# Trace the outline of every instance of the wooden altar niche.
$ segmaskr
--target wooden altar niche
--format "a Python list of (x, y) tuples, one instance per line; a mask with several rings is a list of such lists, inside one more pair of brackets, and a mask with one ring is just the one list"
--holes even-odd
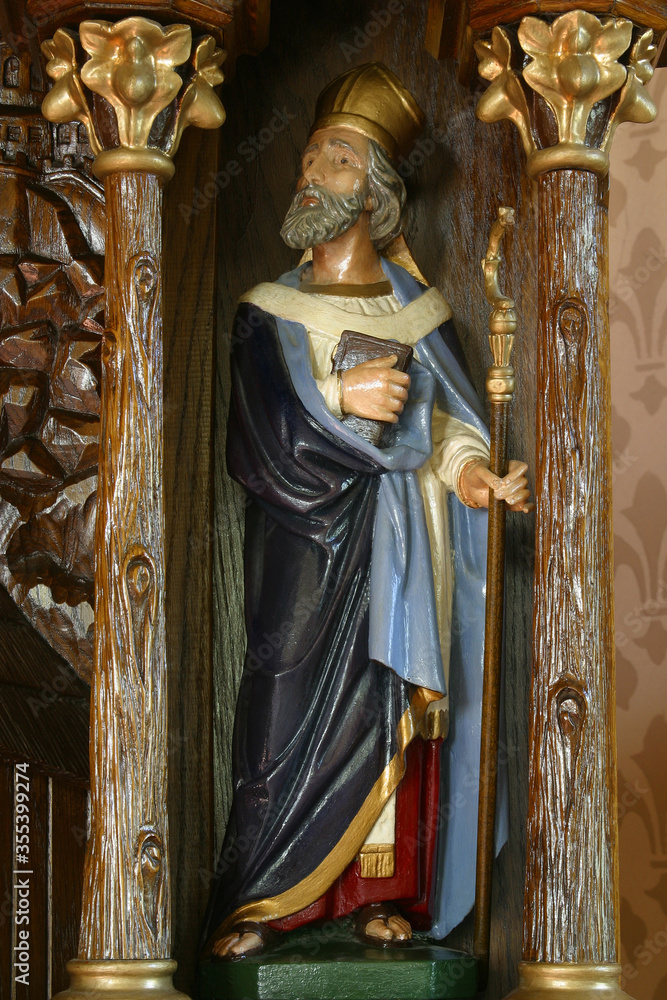
[[(221, 134), (220, 169), (230, 161), (241, 161), (242, 175), (224, 178), (219, 197), (220, 231), (218, 249), (220, 318), (216, 370), (215, 455), (223, 455), (228, 401), (229, 336), (237, 297), (259, 281), (277, 276), (298, 264), (298, 255), (283, 244), (278, 231), (290, 200), (317, 95), (327, 82), (356, 64), (379, 59), (397, 73), (427, 113), (428, 125), (411, 161), (400, 165), (408, 191), (408, 244), (428, 281), (438, 286), (451, 304), (457, 329), (479, 394), (484, 399), (484, 383), (489, 363), (488, 311), (480, 262), (486, 251), (489, 231), (500, 205), (516, 206), (517, 221), (505, 251), (504, 289), (517, 299), (519, 321), (514, 366), (519, 379), (511, 420), (510, 454), (532, 462), (535, 451), (536, 207), (534, 189), (522, 168), (520, 151), (511, 128), (484, 125), (474, 117), (480, 83), (465, 87), (457, 81), (457, 65), (451, 58), (438, 62), (425, 49), (427, 3), (403, 3), (399, 13), (373, 17), (389, 5), (349, 0), (330, 5), (306, 5), (297, 0), (273, 0), (270, 44), (258, 58), (241, 60), (225, 98), (229, 116)], [(508, 523), (506, 654), (506, 691), (507, 729), (502, 748), (510, 773), (511, 837), (496, 865), (492, 930), (493, 952), (488, 998), (501, 1000), (516, 983), (516, 967), (521, 955), (527, 785), (534, 518), (510, 517)], [(235, 687), (242, 664), (244, 642), (241, 610), (242, 496), (218, 460), (215, 469), (215, 520), (214, 605), (225, 610), (214, 625), (215, 738), (217, 759), (228, 760), (234, 713)], [(224, 818), (229, 806), (228, 774), (217, 774), (216, 815)], [(470, 918), (447, 941), (454, 947), (472, 949), (473, 924)], [(286, 127), (271, 133), (277, 111), (290, 119)]]
[[(488, 357), (487, 314), (479, 265), (498, 205), (515, 206), (518, 220), (506, 249), (505, 287), (516, 299), (520, 322), (514, 363), (519, 385), (512, 413), (510, 454), (534, 460), (537, 368), (537, 192), (523, 170), (520, 144), (509, 125), (484, 125), (474, 118), (478, 91), (466, 5), (436, 2), (376, 4), (365, 0), (339, 0), (335, 7), (296, 0), (273, 0), (270, 43), (259, 57), (241, 57), (222, 93), (228, 117), (219, 135), (189, 130), (178, 153), (176, 175), (165, 190), (164, 237), (165, 453), (167, 656), (169, 667), (169, 800), (173, 912), (173, 954), (179, 964), (177, 984), (191, 990), (196, 940), (229, 804), (229, 750), (236, 689), (243, 657), (242, 590), (242, 497), (226, 476), (223, 459), (229, 382), (229, 332), (237, 296), (257, 282), (277, 276), (297, 262), (277, 232), (287, 206), (317, 94), (330, 79), (357, 63), (379, 58), (397, 72), (427, 112), (428, 127), (412, 158), (401, 165), (411, 204), (407, 237), (419, 266), (449, 299), (477, 389), (482, 396)], [(67, 985), (64, 962), (75, 954), (86, 776), (81, 737), (87, 708), (85, 689), (68, 662), (86, 675), (87, 619), (62, 622), (49, 600), (3, 619), (2, 757), (29, 760), (33, 768), (41, 828), (33, 847), (46, 865), (52, 856), (52, 894), (36, 905), (46, 954), (52, 945), (52, 963), (39, 968), (41, 997)], [(19, 604), (37, 583), (73, 604), (91, 593), (91, 566), (74, 580), (62, 568), (77, 561), (63, 549), (64, 529), (55, 517), (44, 523), (66, 485), (85, 483), (96, 471), (89, 449), (100, 403), (68, 417), (70, 434), (55, 456), (43, 441), (55, 368), (36, 374), (35, 347), (22, 360), (0, 358), (10, 390), (20, 369), (19, 392), (4, 399), (3, 484), (9, 504), (24, 503), (26, 524), (33, 517), (38, 529), (24, 533), (2, 563), (3, 584)], [(505, 701), (507, 729), (502, 750), (510, 765), (511, 839), (496, 863), (489, 999), (498, 1000), (514, 985), (521, 949), (528, 798), (528, 736), (534, 528), (527, 519), (509, 518)], [(48, 126), (55, 149), (41, 156), (76, 175), (88, 195), (61, 205), (62, 192), (44, 194), (42, 160), (22, 163), (20, 146), (9, 146), (0, 175), (20, 173), (62, 220), (74, 216), (77, 254), (100, 283), (100, 189), (91, 178), (85, 132), (72, 125), (68, 136)], [(29, 65), (39, 65), (33, 31), (22, 32), (24, 7), (7, 1), (0, 6), (0, 31), (21, 38), (18, 73), (29, 72), (26, 103), (33, 128), (46, 79)], [(58, 19), (40, 26), (39, 38), (50, 38), (57, 24), (75, 24), (87, 16), (124, 17), (129, 6), (57, 0)], [(235, 21), (225, 40), (237, 52), (266, 43), (266, 20)], [(59, 514), (79, 519), (69, 539), (85, 536), (85, 496), (79, 491)], [(178, 0), (152, 6), (167, 23), (189, 16), (197, 4)], [(64, 758), (56, 735), (63, 727), (60, 703), (78, 718), (67, 729), (79, 739)], [(40, 745), (28, 697), (44, 701), (38, 713), (56, 739)], [(87, 352), (66, 356), (96, 377), (100, 364), (93, 343)], [(451, 944), (470, 949), (473, 923), (469, 920), (452, 937)], [(50, 558), (44, 559), (39, 543), (22, 562), (23, 541), (48, 538)], [(11, 768), (2, 771), (2, 812), (11, 790)], [(102, 324), (98, 305), (85, 328), (92, 337)], [(0, 997), (10, 997), (7, 964), (2, 965)], [(0, 945), (6, 954), (10, 921), (0, 920)], [(2, 263), (16, 267), (23, 251), (10, 249)], [(5, 128), (21, 128), (8, 120), (6, 88), (1, 102)], [(0, 862), (6, 873), (9, 842), (0, 840)], [(493, 24), (508, 19), (487, 5)], [(58, 885), (67, 886), (66, 907), (58, 898)], [(8, 446), (7, 427), (22, 447)], [(16, 725), (16, 704), (22, 705), (23, 721)], [(569, 5), (553, 3), (548, 12), (562, 11)], [(25, 652), (14, 638), (26, 634)]]

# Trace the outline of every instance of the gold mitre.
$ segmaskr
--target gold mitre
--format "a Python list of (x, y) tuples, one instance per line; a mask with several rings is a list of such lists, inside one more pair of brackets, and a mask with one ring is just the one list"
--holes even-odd
[(344, 125), (361, 133), (379, 143), (393, 161), (397, 161), (399, 157), (408, 155), (425, 125), (425, 116), (413, 97), (396, 76), (382, 62), (365, 63), (349, 71), (332, 81), (321, 93), (317, 101), (315, 118), (310, 135), (319, 129), (339, 125)]

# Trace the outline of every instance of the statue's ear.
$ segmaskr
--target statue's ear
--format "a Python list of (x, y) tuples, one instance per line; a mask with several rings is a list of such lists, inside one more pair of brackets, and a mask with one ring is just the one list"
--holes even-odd
[(386, 259), (401, 266), (411, 274), (416, 280), (429, 287), (429, 283), (422, 273), (415, 260), (406, 242), (404, 235), (401, 233), (385, 248), (381, 252)]

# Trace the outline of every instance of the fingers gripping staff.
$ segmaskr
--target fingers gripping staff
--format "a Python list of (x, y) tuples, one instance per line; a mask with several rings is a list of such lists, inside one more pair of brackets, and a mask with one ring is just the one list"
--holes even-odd
[(474, 952), (479, 961), (480, 988), (484, 988), (488, 974), (492, 875), (496, 806), (496, 794), (504, 595), (505, 521), (507, 509), (527, 513), (532, 509), (525, 474), (528, 466), (520, 462), (507, 462), (508, 417), (515, 386), (514, 373), (510, 361), (517, 321), (513, 300), (502, 295), (498, 282), (501, 243), (508, 227), (514, 225), (514, 210), (502, 207), (492, 229), (486, 258), (482, 261), (487, 299), (494, 308), (489, 320), (489, 339), (494, 361), (488, 372), (486, 385), (490, 406), (491, 447), (489, 468), (479, 465), (472, 471), (488, 493), (489, 510), (483, 695), (476, 880)]

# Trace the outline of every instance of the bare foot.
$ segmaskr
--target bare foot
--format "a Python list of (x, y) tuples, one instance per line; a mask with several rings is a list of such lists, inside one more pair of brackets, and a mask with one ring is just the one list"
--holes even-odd
[(222, 959), (242, 957), (250, 952), (257, 953), (262, 950), (263, 940), (259, 934), (251, 931), (234, 931), (217, 940), (211, 948), (212, 954)]
[(365, 935), (382, 943), (405, 942), (411, 940), (412, 932), (410, 923), (396, 912), (372, 916), (363, 926), (363, 931)]

